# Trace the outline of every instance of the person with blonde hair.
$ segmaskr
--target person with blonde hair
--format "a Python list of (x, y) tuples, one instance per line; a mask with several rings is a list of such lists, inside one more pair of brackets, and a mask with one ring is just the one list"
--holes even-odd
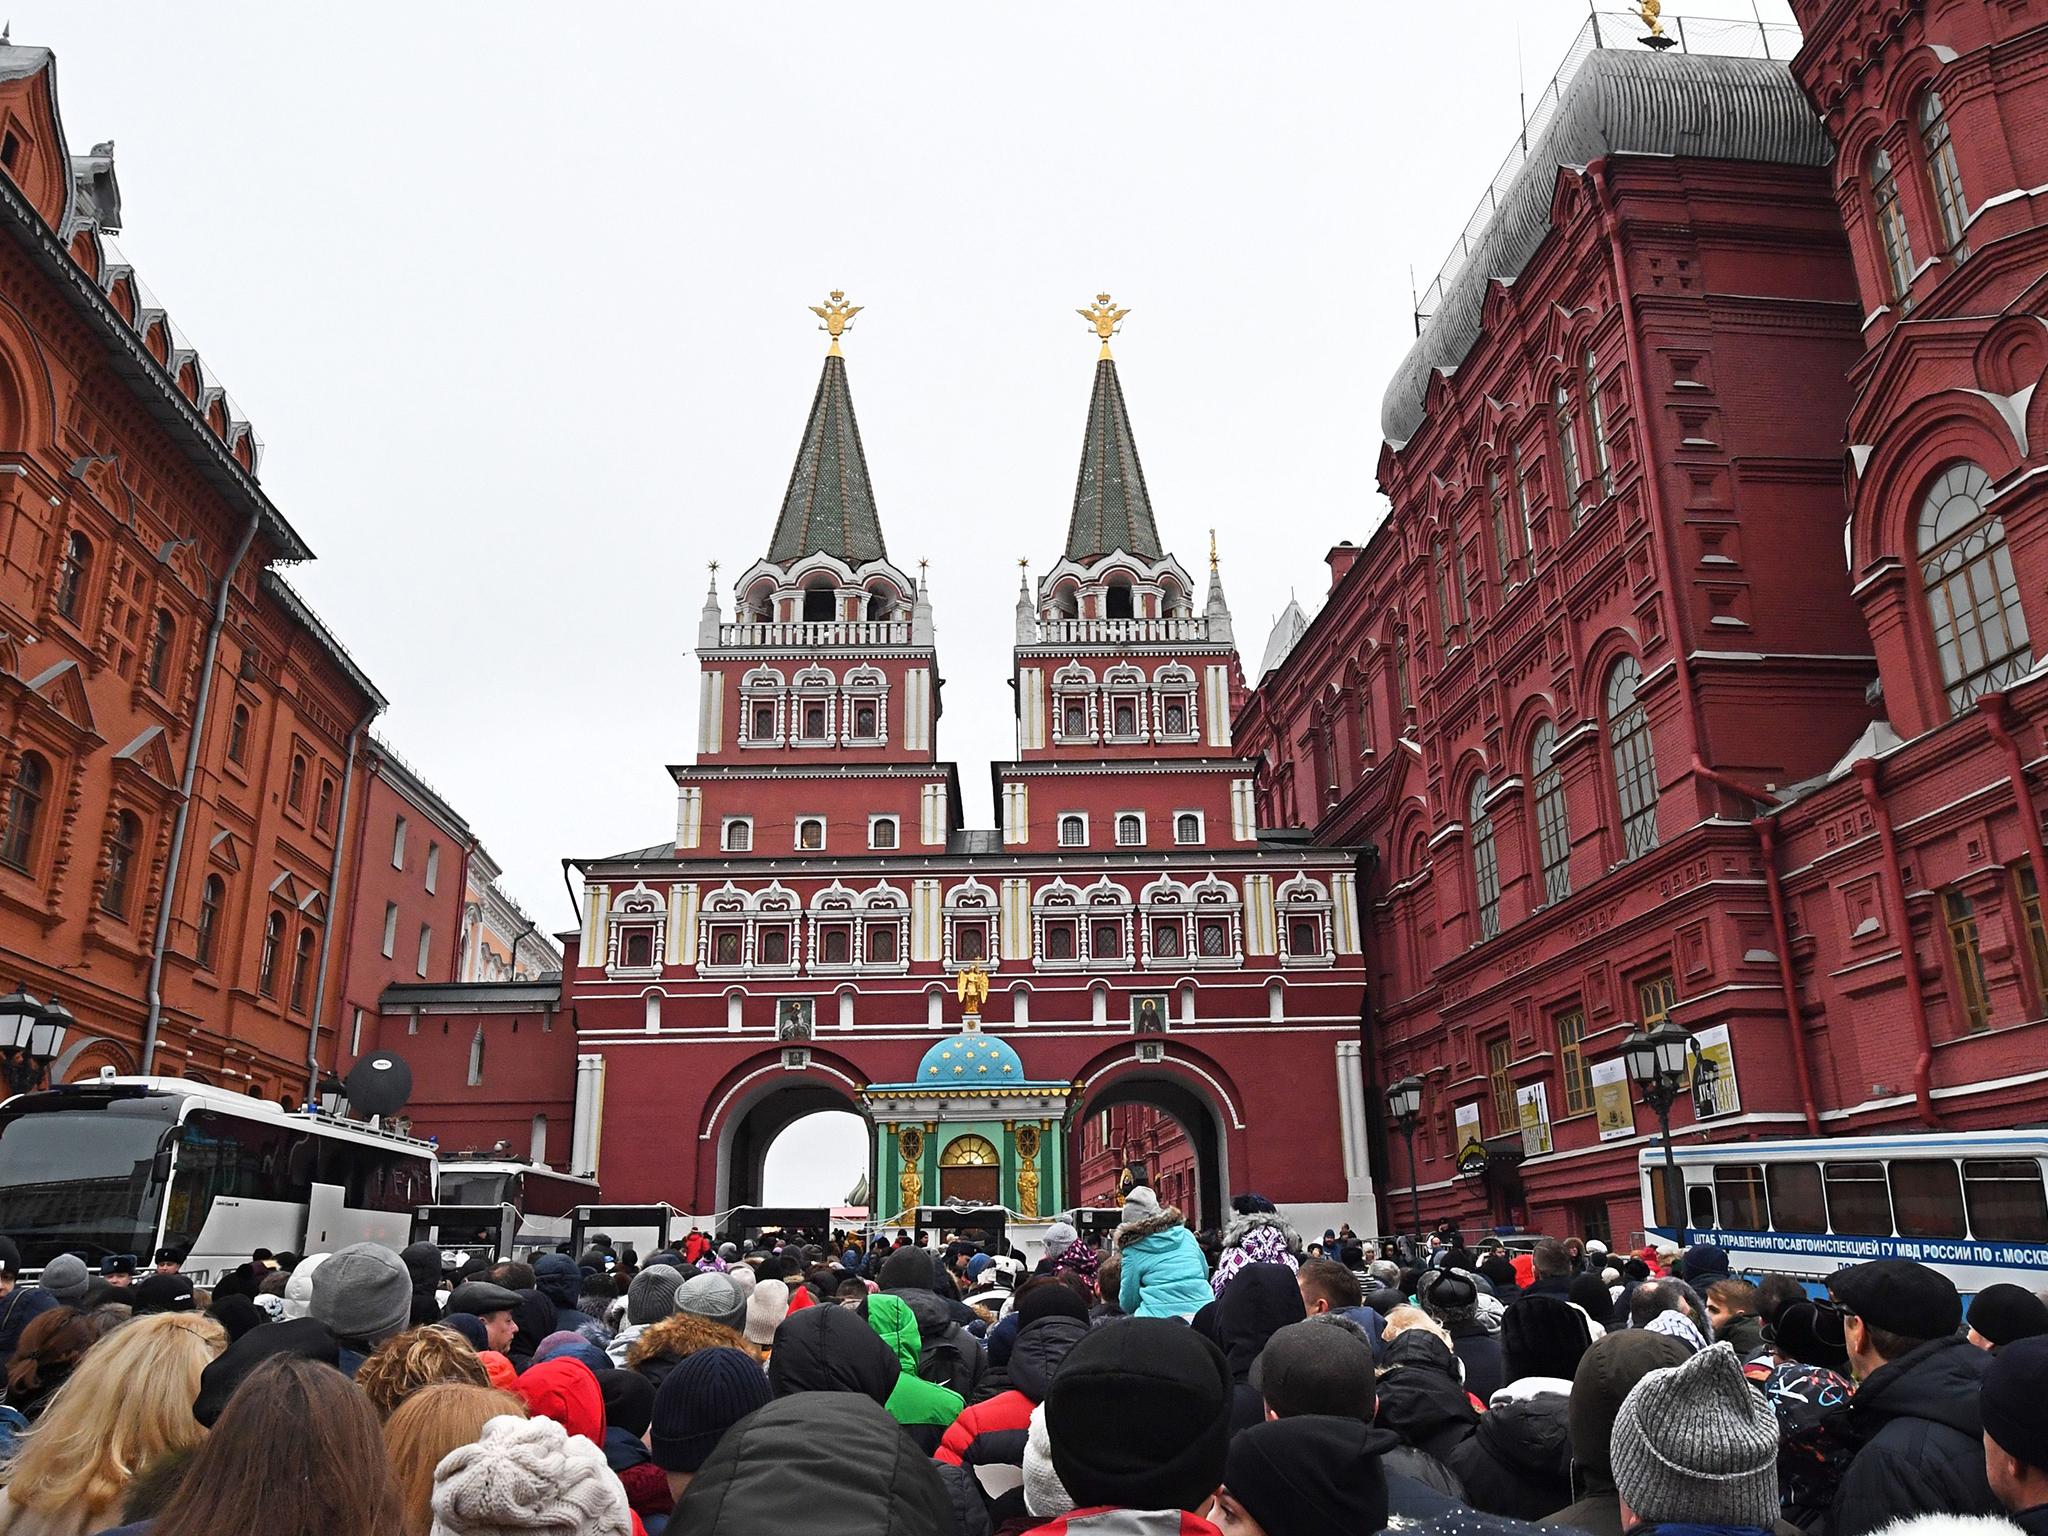
[(431, 1325), (414, 1328), (388, 1339), (369, 1355), (357, 1372), (356, 1381), (381, 1419), (388, 1419), (404, 1400), (426, 1386), (442, 1383), (464, 1383), (486, 1388), (490, 1382), (482, 1362), (467, 1340), (453, 1329)]
[(461, 1383), (442, 1383), (423, 1387), (402, 1401), (384, 1423), (384, 1443), (399, 1494), (402, 1536), (429, 1536), (433, 1523), (432, 1502), (435, 1469), (451, 1451), (477, 1442), (487, 1421), (497, 1417), (527, 1418), (527, 1409), (517, 1397), (498, 1389)]
[(89, 1348), (0, 1472), (0, 1536), (87, 1536), (121, 1524), (120, 1500), (127, 1484), (158, 1456), (187, 1449), (206, 1434), (192, 1412), (203, 1369), (226, 1348), (227, 1334), (217, 1321), (193, 1314), (165, 1312), (128, 1322)]

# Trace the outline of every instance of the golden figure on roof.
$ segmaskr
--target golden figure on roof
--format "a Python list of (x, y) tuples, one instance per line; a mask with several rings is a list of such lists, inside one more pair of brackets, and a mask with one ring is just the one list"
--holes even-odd
[(1109, 342), (1118, 331), (1122, 320), (1130, 311), (1128, 307), (1116, 307), (1108, 293), (1098, 293), (1093, 307), (1076, 310), (1078, 314), (1092, 325), (1102, 344), (1099, 358), (1111, 357)]
[(1664, 33), (1660, 20), (1661, 12), (1661, 0), (1641, 0), (1636, 8), (1639, 17), (1647, 29), (1648, 37), (1663, 37)]
[(820, 328), (832, 338), (827, 355), (840, 356), (839, 338), (864, 306), (846, 305), (844, 291), (835, 289), (830, 294), (827, 304), (810, 306), (811, 311), (825, 322)]
[(970, 1018), (977, 1018), (990, 992), (990, 979), (986, 971), (978, 964), (973, 964), (959, 971), (957, 979), (957, 993), (964, 1015)]

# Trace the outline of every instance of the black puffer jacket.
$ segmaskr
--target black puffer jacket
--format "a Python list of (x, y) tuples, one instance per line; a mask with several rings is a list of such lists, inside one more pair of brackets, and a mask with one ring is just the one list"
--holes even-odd
[(858, 1312), (836, 1306), (808, 1308), (791, 1315), (778, 1327), (768, 1370), (769, 1383), (777, 1398), (800, 1393), (837, 1393), (864, 1396), (879, 1406), (887, 1402), (902, 1370), (895, 1354)]
[(1294, 1271), (1279, 1263), (1254, 1263), (1241, 1267), (1227, 1284), (1215, 1307), (1215, 1337), (1225, 1352), (1235, 1382), (1230, 1425), (1231, 1435), (1264, 1420), (1264, 1401), (1259, 1391), (1248, 1384), (1252, 1367), (1272, 1335), (1281, 1328), (1305, 1319), (1305, 1309)]
[(407, 1246), (399, 1254), (412, 1282), (412, 1298), (410, 1325), (438, 1322), (442, 1316), (437, 1289), (442, 1273), (442, 1260), (440, 1248), (433, 1243), (421, 1242)]
[(555, 1331), (579, 1331), (594, 1320), (578, 1308), (582, 1285), (581, 1271), (574, 1261), (562, 1254), (546, 1254), (535, 1261), (535, 1288), (556, 1305)]
[(1420, 1329), (1411, 1329), (1397, 1336), (1388, 1346), (1386, 1371), (1378, 1378), (1375, 1423), (1396, 1433), (1402, 1441), (1449, 1466), (1452, 1453), (1475, 1433), (1480, 1416), (1457, 1379), (1456, 1366), (1448, 1348), (1435, 1335)]
[(1849, 1429), (1860, 1445), (1839, 1486), (1828, 1528), (1830, 1536), (1864, 1536), (1892, 1522), (1922, 1514), (1975, 1515), (1998, 1514), (2001, 1509), (1986, 1483), (1979, 1400), (1982, 1376), (1991, 1356), (1956, 1336), (1923, 1343), (1875, 1371), (1859, 1385), (1848, 1407)]
[(1019, 1333), (1010, 1360), (1013, 1387), (967, 1409), (949, 1426), (935, 1455), (940, 1465), (956, 1464), (977, 1484), (992, 1524), (1001, 1525), (1024, 1515), (1022, 1468), (1032, 1410), (1047, 1396), (1053, 1377), (1069, 1351), (1090, 1331), (1087, 1322), (1062, 1315), (1040, 1318)]
[[(850, 1392), (803, 1392), (766, 1405), (730, 1428), (696, 1476), (670, 1521), (671, 1528), (698, 1536), (756, 1536), (764, 1530), (809, 1528), (826, 1512), (834, 1529), (906, 1536), (968, 1536), (988, 1529), (979, 1499), (964, 1489), (957, 1494), (893, 1419), (876, 1404)], [(879, 1345), (880, 1339), (862, 1323), (862, 1330)], [(775, 1359), (785, 1347), (779, 1337)]]
[(1573, 1502), (1566, 1396), (1544, 1394), (1497, 1404), (1481, 1416), (1475, 1433), (1452, 1451), (1445, 1464), (1463, 1482), (1467, 1502), (1478, 1511), (1536, 1522)]

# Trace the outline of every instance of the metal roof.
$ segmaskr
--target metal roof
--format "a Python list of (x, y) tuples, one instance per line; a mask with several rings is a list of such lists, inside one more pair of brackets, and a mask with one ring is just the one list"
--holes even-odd
[(342, 643), (288, 582), (274, 568), (262, 571), (263, 588), (273, 595), (291, 616), (311, 634), (315, 641), (351, 682), (361, 690), (380, 713), (390, 702), (362, 670)]
[(1119, 549), (1148, 561), (1160, 560), (1163, 553), (1115, 363), (1106, 356), (1097, 361), (1065, 557), (1083, 562)]
[(1460, 365), (1477, 340), (1487, 282), (1513, 282), (1548, 233), (1557, 171), (1611, 155), (1630, 154), (1812, 166), (1828, 164), (1832, 149), (1820, 121), (1783, 61), (1691, 53), (1599, 49), (1586, 55), (1559, 94), (1548, 124), (1502, 192), (1387, 389), (1382, 406), (1382, 433), (1396, 447), (1409, 441), (1422, 425), (1429, 377)]
[(782, 564), (819, 552), (827, 553), (854, 567), (887, 556), (841, 355), (827, 356), (767, 558)]

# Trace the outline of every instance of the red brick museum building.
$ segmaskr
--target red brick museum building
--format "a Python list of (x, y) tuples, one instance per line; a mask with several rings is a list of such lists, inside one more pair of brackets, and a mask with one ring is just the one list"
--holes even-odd
[[(2047, 484), (2048, 4), (1794, 3), (1806, 37), (1792, 62), (1640, 48), (1633, 37), (1585, 38), (1462, 262), (1440, 287), (1384, 403), (1381, 481), (1394, 511), (1363, 545), (1333, 548), (1328, 600), (1238, 718), (1238, 750), (1258, 762), (1261, 824), (1311, 828), (1319, 844), (1377, 849), (1365, 903), (1375, 1094), (1410, 1071), (1427, 1083), (1416, 1151), (1422, 1218), (1620, 1235), (1643, 1225), (1634, 1165), (1655, 1120), (1595, 1111), (1625, 1034), (1669, 1015), (1733, 1069), (1701, 1121), (1687, 1098), (1673, 1112), (1678, 1139), (2037, 1124), (2048, 1110), (2048, 940), (2040, 795), (2048, 709), (2026, 616), (2048, 604)], [(1385, 1136), (1380, 1192), (1405, 1228), (1410, 1171), (1399, 1136)], [(1458, 1172), (1457, 1152), (1476, 1131), (1491, 1155)], [(1750, 28), (1748, 54), (1788, 40)]]

